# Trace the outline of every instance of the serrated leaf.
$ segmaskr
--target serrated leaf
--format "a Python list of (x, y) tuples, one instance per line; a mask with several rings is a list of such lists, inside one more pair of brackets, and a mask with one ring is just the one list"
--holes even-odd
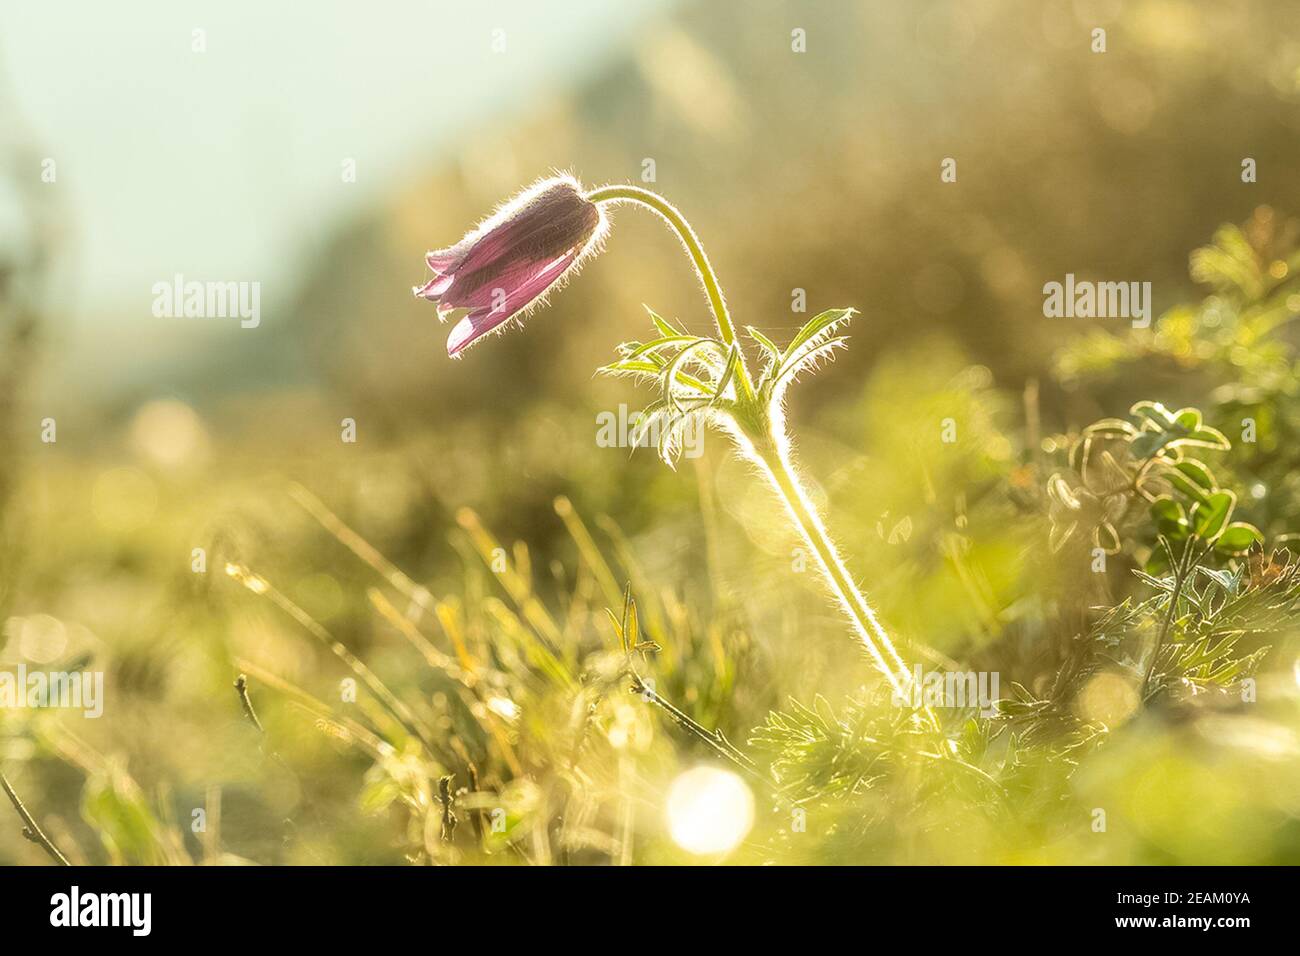
[(788, 346), (782, 357), (782, 365), (795, 357), (800, 347), (829, 327), (846, 320), (857, 312), (854, 308), (845, 309), (830, 309), (816, 315), (806, 323)]
[(814, 368), (820, 360), (829, 357), (835, 349), (844, 347), (847, 340), (845, 336), (837, 336), (816, 344), (812, 342), (806, 343), (802, 351), (792, 360), (787, 361), (771, 380), (771, 388), (774, 394), (779, 394), (780, 389), (784, 388), (786, 383), (802, 371)]

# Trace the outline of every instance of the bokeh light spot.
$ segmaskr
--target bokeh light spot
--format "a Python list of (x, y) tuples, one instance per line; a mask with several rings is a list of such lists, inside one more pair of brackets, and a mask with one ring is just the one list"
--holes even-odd
[(715, 767), (701, 766), (684, 772), (675, 779), (668, 792), (667, 815), (672, 838), (681, 848), (698, 855), (720, 854), (734, 849), (750, 831), (754, 820), (754, 797), (748, 785), (735, 773)]

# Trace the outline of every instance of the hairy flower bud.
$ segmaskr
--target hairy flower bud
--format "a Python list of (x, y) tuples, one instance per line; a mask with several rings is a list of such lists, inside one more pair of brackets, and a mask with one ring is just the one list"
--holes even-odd
[(574, 272), (586, 256), (597, 248), (607, 229), (607, 220), (599, 207), (585, 198), (581, 184), (568, 175), (541, 180), (515, 197), (452, 247), (427, 253), (426, 262), (436, 275), (413, 293), (436, 303), (440, 320), (454, 309), (470, 310), (454, 325), (447, 342), (448, 355), (455, 357), (479, 339), (525, 313)]

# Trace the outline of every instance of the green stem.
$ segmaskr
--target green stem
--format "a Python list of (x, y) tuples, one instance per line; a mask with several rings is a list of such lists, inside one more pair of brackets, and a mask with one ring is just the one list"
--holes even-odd
[(1174, 568), (1174, 586), (1171, 592), (1168, 606), (1143, 678), (1142, 688), (1144, 692), (1149, 685), (1161, 650), (1167, 637), (1177, 612), (1177, 606), (1182, 594), (1183, 587), (1191, 574), (1192, 570), (1209, 551), (1209, 545), (1193, 558), (1192, 553), (1195, 537), (1188, 537), (1183, 552)]
[[(774, 428), (772, 415), (756, 393), (741, 351), (736, 372), (738, 399), (731, 411), (739, 430), (738, 441), (769, 477), (800, 534), (816, 556), (827, 583), (873, 661), (899, 696), (909, 695), (913, 682), (912, 675), (849, 573), (789, 460), (788, 443), (781, 428)], [(585, 197), (593, 203), (633, 202), (646, 207), (660, 215), (678, 235), (691, 258), (709, 300), (721, 340), (726, 346), (739, 348), (723, 294), (703, 246), (685, 217), (665, 198), (649, 190), (627, 185), (598, 187)], [(926, 716), (937, 729), (938, 722), (926, 708)]]
[[(637, 186), (602, 186), (587, 194), (586, 198), (593, 203), (607, 203), (630, 202), (649, 208), (663, 218), (679, 237), (690, 257), (707, 295), (721, 339), (726, 346), (736, 345), (735, 330), (727, 308), (721, 287), (704, 249), (692, 227), (678, 209), (657, 193)], [(755, 396), (742, 352), (736, 377), (741, 393), (752, 402)]]
[(762, 447), (756, 448), (756, 456), (782, 500), (798, 531), (813, 552), (832, 592), (848, 618), (871, 659), (899, 696), (908, 696), (913, 682), (912, 675), (861, 591), (854, 582), (809, 497), (804, 489), (783, 445), (766, 435)]

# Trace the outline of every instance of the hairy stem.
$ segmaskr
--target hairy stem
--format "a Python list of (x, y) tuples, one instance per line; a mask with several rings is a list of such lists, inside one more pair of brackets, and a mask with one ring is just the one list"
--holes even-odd
[[(767, 407), (771, 394), (757, 395), (741, 352), (735, 374), (737, 398), (730, 411), (737, 429), (735, 437), (743, 450), (769, 478), (802, 537), (814, 553), (830, 589), (874, 663), (900, 697), (910, 693), (914, 678), (848, 571), (789, 460), (789, 443), (779, 416)], [(665, 198), (641, 187), (611, 185), (592, 190), (585, 198), (594, 203), (633, 202), (648, 208), (662, 217), (677, 234), (691, 258), (710, 303), (721, 340), (726, 346), (739, 348), (723, 294), (703, 246), (686, 218)], [(937, 728), (937, 722), (927, 709), (928, 718)]]
[(910, 672), (861, 591), (855, 584), (794, 468), (784, 444), (767, 437), (762, 446), (756, 447), (754, 457), (773, 485), (798, 531), (814, 554), (830, 589), (873, 662), (890, 683), (896, 695), (907, 696), (913, 681)]
[[(678, 236), (689, 254), (707, 295), (721, 339), (728, 346), (736, 344), (735, 332), (719, 282), (702, 245), (690, 224), (677, 208), (657, 193), (638, 187), (625, 185), (600, 187), (588, 193), (586, 198), (593, 203), (608, 203), (631, 202), (649, 208), (665, 220)], [(754, 396), (752, 383), (741, 355), (736, 377), (741, 394), (752, 400)]]

